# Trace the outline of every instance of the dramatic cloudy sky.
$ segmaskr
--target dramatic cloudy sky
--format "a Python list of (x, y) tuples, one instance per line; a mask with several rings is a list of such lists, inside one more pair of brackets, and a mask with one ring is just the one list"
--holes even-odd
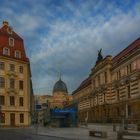
[(24, 40), (25, 47), (27, 54), (30, 59), (31, 63), (32, 76), (34, 92), (37, 94), (42, 94), (47, 93), (51, 95), (54, 83), (59, 79), (59, 72), (61, 71), (63, 79), (67, 85), (70, 93), (77, 88), (80, 83), (90, 74), (91, 69), (94, 65), (97, 57), (97, 52), (101, 47), (103, 51), (103, 56), (110, 54), (114, 56), (132, 42), (140, 36), (140, 0), (0, 0), (0, 17), (1, 27), (3, 20), (8, 20), (10, 24), (13, 28)]

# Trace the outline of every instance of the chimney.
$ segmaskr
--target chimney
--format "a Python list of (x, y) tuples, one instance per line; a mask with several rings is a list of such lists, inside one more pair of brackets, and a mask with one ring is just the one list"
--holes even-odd
[(9, 25), (8, 21), (3, 21), (3, 26), (9, 26)]

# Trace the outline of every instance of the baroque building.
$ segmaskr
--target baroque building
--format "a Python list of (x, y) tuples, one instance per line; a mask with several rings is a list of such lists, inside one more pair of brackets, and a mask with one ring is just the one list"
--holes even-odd
[(74, 123), (74, 113), (72, 113), (70, 112), (74, 110), (70, 108), (66, 108), (71, 104), (72, 100), (72, 96), (68, 94), (67, 85), (61, 80), (61, 76), (60, 79), (54, 84), (53, 91), (53, 99), (51, 103), (50, 101), (50, 124), (51, 126), (60, 127), (67, 127), (71, 125), (73, 121), (73, 125)]
[(95, 65), (91, 70), (91, 72), (88, 78), (82, 82), (78, 88), (72, 93), (74, 102), (78, 104), (78, 118), (79, 122), (85, 122), (86, 119), (89, 122), (119, 122), (123, 119), (128, 123), (136, 123), (140, 121), (139, 117), (140, 115), (140, 108), (139, 110), (140, 104), (140, 38), (139, 38), (133, 42), (127, 47), (114, 57), (110, 56), (110, 55), (103, 58), (101, 54), (101, 50), (99, 51), (98, 58)]
[(68, 94), (67, 85), (61, 80), (61, 76), (60, 79), (55, 83), (53, 88), (52, 95), (35, 95), (34, 98), (34, 103), (36, 107), (34, 118), (36, 119), (34, 121), (43, 125), (47, 125), (58, 126), (62, 125), (62, 122), (64, 125), (64, 120), (63, 120), (66, 114), (59, 114), (59, 116), (56, 112), (56, 114), (52, 114), (51, 111), (57, 109), (63, 110), (66, 106), (70, 105), (70, 104), (72, 101), (72, 96)]
[(69, 93), (68, 92), (66, 84), (61, 80), (61, 76), (60, 79), (54, 84), (53, 91), (52, 95), (53, 93), (53, 99), (51, 103), (50, 101), (50, 108), (57, 108), (55, 107), (59, 108), (63, 108), (67, 105), (72, 101), (72, 96), (67, 94)]
[(25, 126), (29, 126), (31, 122), (31, 119), (33, 106), (31, 105), (33, 92), (32, 88), (31, 75), (29, 59), (27, 57), (24, 48), (24, 43), (22, 38), (16, 33), (13, 30), (9, 25), (9, 24), (6, 20), (5, 22), (4, 20), (3, 25), (0, 29), (0, 113), (1, 111), (0, 119), (0, 125), (3, 126), (18, 126), (16, 127)]

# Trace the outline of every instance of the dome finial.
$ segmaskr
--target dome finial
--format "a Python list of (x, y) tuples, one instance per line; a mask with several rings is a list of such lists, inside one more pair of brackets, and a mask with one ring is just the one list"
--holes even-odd
[(61, 80), (61, 77), (62, 75), (60, 70), (59, 75), (59, 80)]

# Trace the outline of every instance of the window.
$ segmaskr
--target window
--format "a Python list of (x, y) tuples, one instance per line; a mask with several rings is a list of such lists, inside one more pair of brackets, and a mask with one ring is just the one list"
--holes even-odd
[(15, 97), (14, 96), (10, 96), (10, 105), (15, 105)]
[(128, 98), (130, 98), (130, 85), (128, 85), (127, 88)]
[(10, 71), (15, 71), (15, 65), (14, 64), (10, 64)]
[(94, 78), (93, 83), (94, 89), (95, 87), (95, 80)]
[(3, 48), (3, 55), (10, 55), (10, 52), (8, 48)]
[(101, 82), (100, 83), (101, 85), (104, 84), (105, 79), (104, 74), (105, 73), (101, 73)]
[(4, 88), (5, 86), (5, 81), (4, 77), (0, 77), (0, 88)]
[(98, 87), (98, 77), (96, 75), (95, 82), (95, 87)]
[(0, 105), (4, 105), (5, 103), (5, 97), (1, 95), (0, 98)]
[(131, 116), (131, 107), (132, 106), (128, 105), (128, 116)]
[(104, 116), (106, 116), (106, 109), (104, 109)]
[(127, 66), (127, 74), (129, 74), (129, 66)]
[(117, 89), (117, 99), (119, 102), (120, 98), (119, 93), (119, 89)]
[(11, 38), (10, 36), (9, 41), (9, 46), (14, 46), (14, 38)]
[(101, 79), (100, 84), (102, 84), (100, 85), (105, 84), (105, 73), (101, 73), (100, 76), (101, 77), (100, 81)]
[(0, 70), (4, 70), (4, 66), (5, 68), (4, 63), (4, 62), (0, 62)]
[(22, 90), (23, 90), (23, 81), (21, 79), (19, 82), (19, 89)]
[(118, 70), (117, 75), (117, 80), (119, 80), (120, 76), (120, 72)]
[(20, 51), (15, 51), (15, 57), (17, 58), (21, 58), (21, 54)]
[(15, 79), (12, 79), (11, 77), (10, 82), (10, 88), (13, 88), (14, 90), (15, 86)]
[(5, 123), (5, 113), (1, 113), (1, 123)]
[(125, 74), (125, 68), (122, 68), (120, 71), (120, 75), (122, 78)]
[(100, 84), (100, 74), (98, 77), (98, 87)]
[(136, 59), (135, 61), (131, 63), (131, 70), (133, 71), (137, 70), (138, 66), (138, 61)]
[(120, 110), (118, 106), (117, 109), (117, 116), (120, 116)]
[(24, 114), (20, 114), (20, 123), (24, 123)]
[(105, 83), (107, 83), (107, 72), (105, 72)]
[(19, 66), (19, 72), (22, 73), (23, 73), (23, 66)]
[(127, 70), (127, 66), (125, 66), (124, 69), (124, 74), (127, 75), (128, 74)]
[(23, 106), (24, 102), (23, 104), (23, 97), (20, 97), (19, 100), (19, 106)]
[(117, 72), (116, 72), (112, 74), (112, 81), (116, 81), (117, 79)]

